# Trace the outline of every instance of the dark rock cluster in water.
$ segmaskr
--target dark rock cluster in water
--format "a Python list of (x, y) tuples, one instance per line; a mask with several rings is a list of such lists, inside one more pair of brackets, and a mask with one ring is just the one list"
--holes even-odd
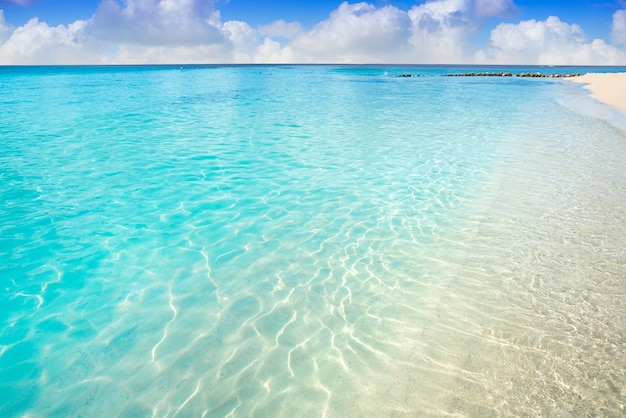
[[(577, 73), (566, 73), (544, 74), (538, 72), (534, 73), (528, 72), (526, 73), (519, 73), (515, 74), (516, 77), (544, 78), (563, 78), (580, 76), (583, 74)], [(510, 77), (514, 75), (511, 72), (480, 72), (476, 73), (472, 72), (455, 74), (449, 73), (444, 75), (449, 77), (458, 76), (467, 77), (480, 76), (503, 77)]]
[(454, 76), (485, 76), (502, 77), (506, 77), (514, 75), (510, 72), (481, 72), (477, 73), (471, 72), (466, 73), (455, 74), (449, 73), (444, 75), (449, 77)]

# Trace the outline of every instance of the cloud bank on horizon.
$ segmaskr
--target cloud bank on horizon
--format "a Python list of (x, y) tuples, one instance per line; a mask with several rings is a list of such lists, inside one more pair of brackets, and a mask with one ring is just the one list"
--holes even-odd
[[(296, 63), (521, 64), (564, 65), (626, 65), (626, 10), (618, 10), (612, 15), (611, 40), (588, 39), (582, 27), (553, 16), (543, 20), (525, 20), (514, 23), (499, 22), (491, 31), (488, 41), (480, 47), (471, 41), (489, 22), (514, 15), (517, 7), (513, 0), (427, 0), (406, 10), (391, 5), (377, 6), (368, 2), (342, 3), (325, 19), (306, 31), (299, 22), (276, 21), (255, 28), (246, 22), (234, 20), (223, 21), (215, 0), (102, 0), (90, 19), (53, 27), (35, 17), (19, 27), (11, 25), (0, 8), (0, 65), (65, 64), (230, 63)], [(29, 0), (8, 0), (16, 4), (27, 5)]]

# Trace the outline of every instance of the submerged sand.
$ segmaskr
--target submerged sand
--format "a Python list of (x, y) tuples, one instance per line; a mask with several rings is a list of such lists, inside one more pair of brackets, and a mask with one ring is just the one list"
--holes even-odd
[(591, 92), (591, 96), (597, 100), (614, 107), (626, 113), (626, 73), (589, 73), (582, 76), (569, 78), (572, 82), (587, 83), (585, 87)]

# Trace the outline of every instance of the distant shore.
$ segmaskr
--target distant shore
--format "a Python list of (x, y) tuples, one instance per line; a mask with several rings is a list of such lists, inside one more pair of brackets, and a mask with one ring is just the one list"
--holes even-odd
[(620, 110), (626, 114), (626, 73), (590, 73), (577, 77), (568, 78), (569, 81), (586, 84), (585, 88), (591, 92), (591, 96), (597, 100)]

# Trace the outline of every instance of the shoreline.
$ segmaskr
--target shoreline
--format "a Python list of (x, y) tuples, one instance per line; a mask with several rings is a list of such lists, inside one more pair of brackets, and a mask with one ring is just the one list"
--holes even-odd
[(590, 96), (598, 101), (608, 105), (626, 114), (626, 72), (621, 73), (590, 73), (580, 76), (568, 78), (568, 82), (581, 83), (586, 84), (582, 87), (590, 92)]

